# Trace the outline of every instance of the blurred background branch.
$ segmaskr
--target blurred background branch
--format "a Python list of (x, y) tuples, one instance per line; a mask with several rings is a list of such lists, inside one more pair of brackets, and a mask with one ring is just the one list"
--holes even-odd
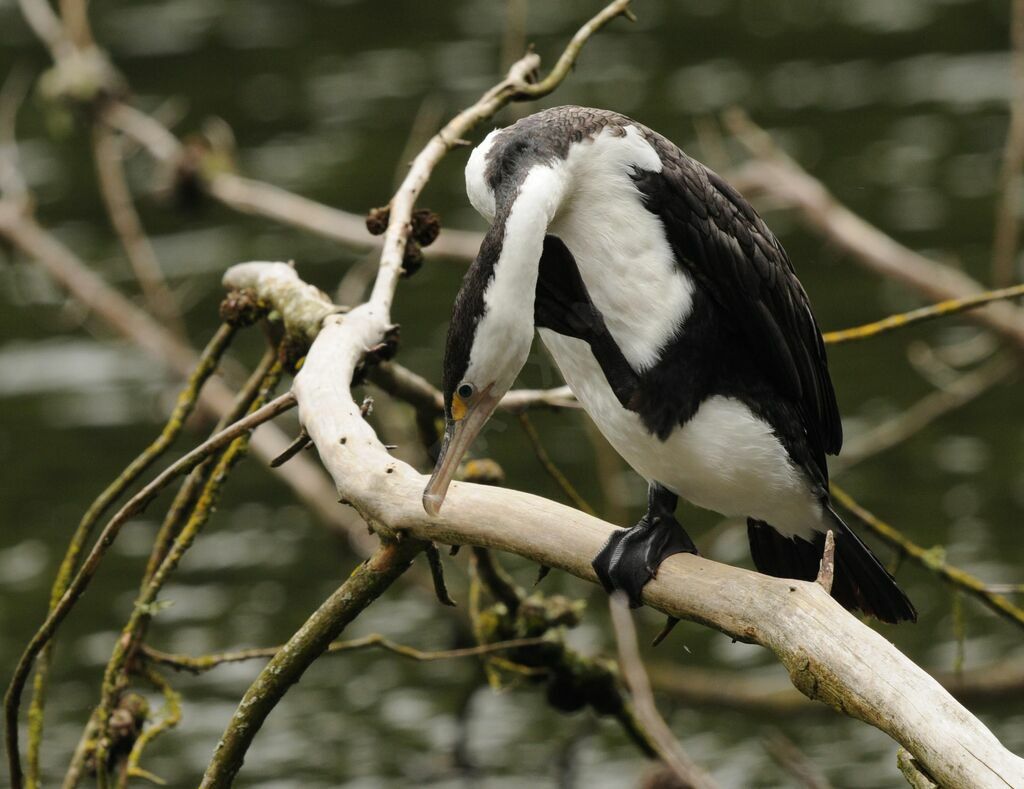
[[(110, 272), (104, 269), (103, 256), (83, 236), (81, 219), (70, 222), (61, 210), (54, 210), (53, 188), (40, 199), (29, 192), (26, 181), (39, 180), (39, 128), (30, 127), (24, 172), (16, 150), (16, 115), (30, 84), (27, 70), (14, 68), (0, 91), (0, 234), (19, 255), (34, 261), (63, 290), (82, 305), (82, 310), (92, 322), (136, 345), (182, 380), (205, 364), (187, 341), (183, 324), (209, 324), (213, 310), (204, 310), (208, 315), (187, 313), (187, 299), (180, 298), (183, 290), (168, 283), (183, 256), (163, 252), (162, 235), (150, 240), (145, 227), (165, 233), (170, 222), (175, 227), (209, 224), (209, 214), (168, 215), (166, 198), (161, 212), (150, 215), (151, 207), (140, 194), (132, 194), (140, 182), (135, 176), (155, 163), (155, 182), (165, 197), (179, 198), (191, 190), (206, 202), (228, 209), (239, 216), (230, 218), (246, 231), (254, 228), (261, 234), (252, 241), (259, 249), (276, 242), (274, 232), (266, 222), (244, 225), (247, 216), (289, 228), (298, 232), (288, 237), (287, 249), (305, 235), (330, 242), (331, 275), (337, 281), (337, 246), (375, 255), (382, 249), (383, 240), (367, 231), (363, 216), (333, 207), (332, 201), (366, 205), (374, 204), (361, 196), (358, 168), (350, 165), (340, 179), (331, 172), (330, 178), (342, 183), (326, 196), (322, 188), (297, 185), (297, 179), (289, 179), (287, 189), (264, 180), (269, 168), (252, 167), (256, 148), (235, 147), (230, 130), (222, 134), (211, 133), (205, 125), (200, 135), (176, 132), (166, 113), (141, 109), (152, 105), (153, 84), (146, 85), (138, 94), (129, 94), (126, 81), (96, 43), (82, 0), (62, 0), (57, 4), (61, 17), (44, 0), (21, 0), (20, 5), (32, 30), (51, 53), (53, 66), (39, 82), (38, 101), (29, 114), (33, 119), (41, 106), (56, 129), (60, 124), (51, 120), (70, 108), (74, 122), (92, 133), (100, 194), (133, 270), (146, 310), (109, 284)], [(884, 498), (886, 487), (864, 483), (876, 469), (900, 463), (892, 458), (905, 456), (905, 445), (919, 446), (910, 439), (922, 435), (929, 441), (939, 429), (960, 430), (951, 419), (944, 425), (935, 424), (953, 413), (966, 420), (969, 406), (984, 395), (996, 399), (998, 385), (1017, 378), (1020, 348), (1024, 347), (1024, 314), (1021, 309), (1006, 303), (982, 307), (979, 303), (994, 298), (981, 284), (982, 277), (971, 277), (939, 259), (945, 259), (945, 253), (935, 251), (938, 246), (953, 246), (954, 242), (935, 242), (921, 234), (910, 233), (904, 243), (895, 240), (897, 233), (879, 220), (879, 215), (865, 212), (865, 201), (851, 200), (849, 191), (813, 155), (813, 145), (808, 157), (783, 154), (782, 143), (790, 149), (801, 128), (773, 130), (771, 136), (736, 115), (729, 116), (733, 135), (726, 139), (713, 139), (714, 132), (702, 134), (702, 140), (711, 142), (724, 166), (737, 139), (751, 157), (733, 170), (733, 181), (751, 196), (761, 196), (769, 208), (790, 206), (804, 226), (846, 254), (847, 258), (877, 272), (888, 282), (897, 283), (926, 300), (953, 301), (935, 307), (894, 314), (891, 318), (851, 330), (857, 338), (915, 322), (914, 315), (931, 316), (953, 312), (968, 306), (980, 307), (963, 318), (990, 333), (973, 334), (989, 342), (972, 361), (947, 363), (953, 345), (938, 347), (931, 362), (917, 365), (925, 380), (936, 388), (883, 419), (869, 419), (875, 426), (853, 430), (843, 455), (833, 467), (837, 473), (863, 463), (856, 488), (869, 488), (873, 496)], [(114, 779), (125, 786), (131, 778), (152, 779), (154, 776), (140, 766), (143, 749), (182, 717), (177, 692), (151, 665), (157, 661), (141, 646), (141, 633), (132, 627), (134, 646), (125, 653), (116, 653), (108, 662), (108, 681), (104, 688), (104, 708), (111, 714), (91, 718), (80, 739), (65, 786), (73, 785), (98, 767), (93, 759), (97, 735), (105, 729), (111, 734), (109, 748), (117, 751)], [(531, 381), (532, 388), (510, 393), (502, 406), (515, 415), (527, 408), (537, 412), (520, 418), (527, 427), (522, 440), (507, 435), (500, 441), (515, 448), (523, 462), (512, 462), (512, 484), (522, 488), (534, 474), (524, 468), (530, 463), (530, 449), (545, 458), (544, 468), (579, 507), (587, 509), (586, 500), (603, 503), (605, 516), (617, 523), (625, 523), (634, 502), (617, 456), (610, 455), (599, 437), (593, 441), (598, 473), (574, 458), (564, 471), (543, 449), (546, 444), (559, 447), (565, 429), (545, 412), (577, 406), (570, 392), (552, 382), (543, 370)], [(614, 676), (602, 662), (562, 645), (550, 647), (555, 631), (548, 632), (557, 605), (545, 597), (541, 598), (546, 614), (544, 635), (498, 641), (473, 646), (409, 651), (383, 636), (379, 642), (386, 650), (394, 646), (399, 653), (420, 656), (482, 655), (488, 669), (509, 676), (529, 687), (532, 683), (544, 684), (558, 709), (573, 707), (587, 682), (600, 677), (601, 687), (614, 688)], [(658, 16), (641, 6), (641, 23), (628, 38), (612, 34), (589, 62), (569, 99), (580, 103), (603, 103), (633, 112), (639, 118), (651, 118), (651, 125), (663, 127), (665, 119), (658, 121), (660, 101), (645, 108), (636, 103), (648, 92), (647, 84), (631, 80), (631, 73), (640, 67), (634, 62), (634, 54), (641, 51), (657, 54), (657, 36), (649, 21)], [(694, 670), (688, 654), (672, 672), (652, 671), (655, 687), (685, 704), (712, 704), (771, 715), (792, 709), (818, 709), (821, 705), (808, 705), (791, 687), (777, 691), (757, 680), (746, 681), (748, 672), (736, 669), (708, 676)], [(1011, 127), (1007, 132), (1000, 178), (1000, 197), (995, 205), (995, 245), (987, 260), (994, 285), (1007, 285), (1016, 278), (1020, 162), (1021, 156), (1021, 2), (1013, 2)], [(436, 442), (436, 420), (441, 413), (440, 395), (431, 383), (413, 371), (432, 369), (435, 360), (422, 349), (437, 345), (436, 326), (421, 319), (408, 304), (400, 305), (409, 352), (401, 366), (394, 362), (369, 366), (368, 381), (414, 409), (420, 436), (426, 440), (428, 452), (433, 434)], [(970, 574), (947, 563), (943, 547), (921, 548), (943, 539), (903, 516), (894, 522), (906, 523), (907, 534), (892, 531), (879, 532), (902, 551), (908, 545), (907, 555), (952, 584), (953, 578), (970, 580), (967, 587), (1003, 615), (1019, 623), (1019, 608), (1004, 596), (1019, 591), (1019, 583), (983, 582), (975, 576), (997, 572), (992, 559), (976, 569), (978, 553), (970, 554), (974, 562), (956, 564), (976, 571)], [(349, 509), (338, 506), (333, 485), (307, 455), (299, 454), (277, 472), (307, 510), (348, 537), (356, 555), (367, 557), (376, 545), (360, 518)], [(974, 663), (993, 657), (984, 651), (988, 638), (991, 643), (1011, 644), (1000, 649), (1008, 663), (939, 677), (958, 697), (979, 704), (1019, 692), (1023, 681), (1014, 671), (1015, 643), (984, 622), (970, 622), (975, 633), (985, 633), (971, 646)], [(504, 597), (504, 605), (512, 607), (499, 616), (494, 609), (478, 610), (472, 618), (479, 631), (480, 619), (496, 616), (502, 628), (523, 629), (534, 597), (525, 595), (494, 557), (474, 551), (474, 566), (485, 568), (476, 586), (485, 586), (488, 594)], [(531, 11), (526, 2), (512, 0), (505, 9), (498, 9), (504, 29), (494, 40), (493, 50), (503, 59), (501, 73), (513, 66), (537, 29), (536, 19), (555, 27), (559, 13), (552, 9)], [(155, 537), (145, 575), (149, 580), (181, 527), (195, 512), (199, 494), (210, 477), (198, 474), (184, 483)], [(236, 402), (234, 388), (241, 384), (238, 359), (252, 353), (243, 338), (233, 349), (222, 370), (207, 379), (200, 395), (199, 410), (211, 417), (230, 415)], [(421, 250), (428, 259), (473, 260), (482, 236), (476, 231), (450, 228), (447, 222), (435, 244)], [(671, 75), (669, 91), (713, 91), (737, 84), (734, 80), (716, 77), (728, 76), (731, 60), (723, 60), (717, 50), (704, 77)], [(840, 772), (843, 758), (858, 758), (834, 754), (824, 757), (809, 749), (812, 758), (802, 759), (802, 753), (777, 746), (770, 759), (784, 764), (779, 768), (790, 777), (813, 774), (813, 761), (828, 762), (831, 771)], [(416, 129), (405, 138), (405, 152), (392, 157), (377, 157), (378, 149), (385, 150), (385, 134), (378, 128), (370, 135), (374, 156), (361, 157), (369, 162), (371, 159), (388, 159), (382, 163), (386, 172), (373, 178), (380, 183), (387, 183), (395, 167), (402, 176), (412, 152), (423, 145), (423, 136)], [(109, 19), (128, 20), (128, 10), (96, 10), (106, 17), (98, 19), (99, 38), (109, 40), (119, 64), (135, 75), (138, 65), (123, 40), (111, 33)], [(447, 83), (430, 86), (431, 103), (417, 97), (417, 127), (436, 127), (445, 107), (452, 102)], [(615, 715), (627, 737), (647, 747), (643, 725), (630, 716), (628, 697), (613, 691), (609, 696), (584, 694), (587, 706), (596, 711), (608, 698), (622, 698), (620, 714)], [(290, 443), (286, 432), (276, 425), (265, 424), (252, 438), (254, 452), (268, 462)], [(37, 786), (41, 771), (38, 745), (42, 742), (42, 701), (30, 711), (29, 785)], [(134, 706), (136, 697), (120, 692), (128, 679), (156, 692), (163, 704), (163, 712), (153, 716)], [(936, 644), (931, 623), (918, 628), (925, 634), (921, 638), (900, 632), (897, 637), (915, 648), (929, 665), (942, 664), (942, 657), (929, 651)], [(376, 270), (376, 260), (370, 256), (359, 271), (353, 263), (346, 292), (358, 294), (340, 303), (356, 304)], [(448, 201), (456, 224), (463, 220), (455, 207), (465, 203), (460, 184), (452, 187), (440, 171), (432, 186), (431, 202), (443, 203), (448, 191), (458, 193), (457, 199)], [(435, 324), (443, 310), (437, 304), (446, 304), (451, 283), (441, 267), (427, 275), (436, 298), (429, 311)], [(374, 416), (375, 426), (382, 433), (415, 434), (408, 424), (408, 409)], [(989, 532), (951, 532), (946, 543), (951, 552), (978, 536), (978, 552), (999, 556), (999, 549), (984, 541)], [(532, 84), (526, 65), (519, 66), (511, 89), (514, 99), (542, 93), (551, 83)], [(103, 510), (144, 468), (133, 466), (94, 504)], [(453, 42), (463, 46), (481, 34), (468, 32), (484, 18), (481, 11), (462, 15), (453, 27), (466, 39)], [(851, 312), (843, 323), (850, 326), (865, 315), (895, 312), (890, 303), (882, 310), (871, 306), (867, 298), (857, 298), (864, 305), (859, 315)], [(402, 577), (412, 581), (412, 600), (430, 588), (425, 572), (412, 572)], [(687, 636), (688, 641), (699, 641), (701, 653), (696, 659), (720, 661), (724, 653), (706, 645), (706, 637)], [(954, 615), (957, 635), (957, 662), (964, 656), (963, 615), (958, 603)], [(715, 530), (715, 548), (720, 544), (727, 553), (734, 533), (728, 525)], [(934, 529), (936, 512), (924, 512), (942, 499), (940, 487), (935, 488), (935, 500), (920, 508), (928, 529)], [(880, 356), (864, 348), (844, 350), (844, 354), (858, 354), (865, 371)], [(459, 638), (467, 637), (466, 611), (458, 611), (452, 625)], [(338, 141), (337, 127), (315, 127), (310, 136), (329, 130), (332, 146), (341, 151), (346, 141)], [(231, 96), (244, 96), (244, 75), (231, 73)], [(286, 30), (290, 19), (299, 18), (300, 10), (290, 8), (273, 26), (278, 30)], [(174, 425), (176, 418), (184, 418), (179, 407), (154, 447), (166, 440), (168, 430), (175, 434), (183, 425)], [(832, 299), (829, 287), (814, 293), (816, 303), (832, 304), (848, 299)], [(49, 644), (40, 660), (41, 671), (35, 676), (45, 689)], [(345, 55), (345, 69), (358, 69), (358, 45)], [(304, 579), (316, 575), (316, 561), (306, 558), (301, 566)], [(949, 602), (931, 600), (931, 620), (937, 619)], [(805, 280), (816, 276), (811, 266), (793, 256)], [(314, 590), (303, 598), (306, 611), (323, 597)], [(380, 44), (393, 54), (405, 43), (390, 38)], [(634, 87), (620, 89), (617, 94), (600, 93), (602, 83)], [(292, 137), (279, 150), (300, 149), (304, 138)], [(166, 446), (141, 455), (138, 462), (148, 465)], [(186, 81), (193, 78), (183, 70), (183, 87), (199, 95), (203, 86), (194, 87)], [(583, 642), (594, 641), (585, 625), (573, 636)], [(189, 631), (170, 624), (165, 628), (174, 639)], [(992, 482), (1007, 487), (1013, 484), (1000, 470)], [(561, 78), (569, 71), (561, 60), (550, 78)], [(652, 22), (675, 36), (679, 33), (666, 20)], [(292, 570), (285, 586), (291, 595), (299, 594), (292, 581), (296, 573)], [(743, 25), (729, 27), (736, 41), (743, 40)], [(355, 113), (358, 103), (345, 93), (347, 112)], [(459, 66), (459, 79), (469, 80), (473, 68)], [(1016, 566), (1005, 549), (1000, 566), (1012, 568)], [(461, 145), (461, 134), (442, 140), (446, 146)], [(158, 761), (168, 746), (145, 751)], [(378, 643), (372, 636), (356, 639), (354, 645)], [(274, 136), (286, 125), (275, 126), (273, 121), (265, 126)], [(66, 661), (80, 660), (78, 643)], [(41, 213), (46, 215), (46, 227), (35, 216), (37, 202)], [(578, 479), (580, 490), (557, 482)], [(161, 22), (150, 24), (153, 35), (163, 32)], [(804, 161), (808, 170), (823, 174), (819, 180), (795, 162)], [(17, 267), (11, 267), (6, 289), (18, 273)], [(915, 600), (931, 587), (919, 583)], [(333, 577), (334, 567), (321, 568), (323, 577)], [(701, 41), (695, 41), (693, 57), (699, 60)], [(858, 180), (856, 171), (844, 168), (844, 176)], [(159, 607), (135, 619), (137, 623), (158, 612)], [(800, 116), (799, 108), (786, 110), (785, 124), (789, 115)], [(965, 225), (976, 224), (969, 216), (956, 218)], [(62, 181), (74, 183), (72, 174), (61, 172)], [(102, 486), (101, 477), (89, 480), (94, 489)], [(771, 116), (771, 110), (758, 108), (758, 117)], [(838, 190), (847, 202), (849, 209), (834, 197)], [(1001, 414), (1000, 433), (1011, 414)], [(710, 24), (711, 16), (687, 24)], [(21, 518), (35, 528), (38, 517)], [(995, 337), (1010, 347), (1000, 352)], [(131, 158), (135, 150), (143, 153), (133, 165)], [(0, 431), (0, 451), (5, 447), (5, 433)], [(641, 67), (646, 76), (654, 67), (646, 63)], [(156, 770), (173, 781), (180, 776)], [(864, 463), (869, 458), (880, 461), (869, 468)], [(419, 448), (405, 446), (396, 451), (419, 451)], [(221, 554), (223, 561), (236, 561), (239, 558)], [(772, 771), (772, 762), (763, 762), (762, 769)], [(186, 569), (184, 573), (191, 583), (196, 577)], [(258, 20), (244, 30), (258, 30)], [(227, 502), (226, 513), (239, 505)], [(131, 439), (133, 447), (142, 443), (136, 436)], [(897, 487), (904, 492), (910, 486), (901, 482)], [(392, 87), (403, 81), (392, 75)], [(60, 540), (66, 539), (65, 531), (56, 532)], [(92, 218), (93, 225), (100, 227), (103, 221)], [(685, 142), (685, 132), (679, 132), (679, 142)], [(254, 643), (274, 643), (270, 637)], [(193, 286), (193, 290), (206, 290), (206, 285)], [(109, 620), (96, 627), (109, 629)], [(260, 101), (266, 107), (268, 100), (262, 93)], [(230, 114), (230, 103), (224, 104), (223, 110)], [(754, 764), (760, 757), (744, 757)], [(269, 172), (287, 173), (287, 167)], [(1006, 507), (996, 519), (1005, 519)], [(225, 258), (214, 255), (219, 266)], [(398, 74), (416, 71), (405, 67)], [(322, 249), (294, 244), (301, 249)], [(723, 765), (708, 765), (717, 772)], [(838, 331), (834, 337), (852, 336)], [(914, 250), (931, 246), (927, 253)], [(332, 40), (331, 51), (335, 51), (338, 43)], [(43, 133), (60, 135), (49, 128)], [(115, 554), (108, 561), (121, 561)], [(845, 126), (854, 140), (854, 130)], [(420, 29), (410, 34), (421, 37)], [(228, 130), (223, 121), (219, 130)], [(216, 76), (205, 76), (212, 83)], [(770, 102), (771, 91), (764, 91)], [(413, 117), (412, 111), (400, 116)], [(980, 113), (965, 113), (972, 118)], [(863, 218), (870, 216), (874, 225)], [(240, 133), (247, 131), (237, 124)], [(815, 724), (816, 730), (826, 723)], [(315, 152), (309, 158), (317, 161)], [(379, 194), (379, 183), (373, 188)]]

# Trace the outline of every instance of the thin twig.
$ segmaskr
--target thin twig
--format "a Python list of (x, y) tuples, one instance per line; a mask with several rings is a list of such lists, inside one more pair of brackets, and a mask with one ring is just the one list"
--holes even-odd
[[(737, 139), (755, 157), (731, 174), (732, 183), (748, 197), (768, 196), (796, 209), (801, 220), (865, 267), (891, 280), (904, 284), (932, 300), (960, 299), (984, 292), (982, 285), (959, 269), (930, 259), (904, 246), (842, 205), (819, 180), (812, 177), (790, 158), (780, 151), (768, 135), (740, 111), (733, 111), (724, 120)], [(990, 329), (1019, 348), (1024, 348), (1024, 309), (1005, 303), (993, 303), (989, 309), (967, 313), (971, 320)]]
[(515, 618), (524, 595), (512, 578), (494, 558), (488, 549), (480, 547), (473, 547), (472, 551), (474, 571), (482, 584), (488, 591), (494, 599), (504, 604), (508, 615)]
[(20, 658), (5, 695), (5, 739), (10, 769), (12, 789), (21, 789), (23, 776), (18, 745), (18, 712), (22, 691), (35, 659), (88, 586), (106, 552), (128, 520), (143, 511), (150, 501), (177, 476), (190, 470), (208, 456), (241, 435), (297, 405), (295, 397), (290, 391), (205, 442), (171, 465), (131, 499), (106, 525), (79, 571), (61, 598), (32, 638)]
[(630, 0), (617, 0), (608, 5), (578, 30), (563, 51), (555, 65), (544, 79), (535, 83), (522, 81), (522, 77), (531, 72), (521, 73), (516, 69), (526, 67), (526, 57), (510, 68), (510, 76), (515, 75), (520, 81), (517, 92), (513, 98), (518, 101), (541, 98), (553, 92), (564, 80), (575, 65), (581, 51), (589, 38), (617, 17), (622, 16), (633, 22), (635, 18), (630, 8)]
[(637, 716), (649, 735), (659, 756), (664, 763), (685, 785), (700, 789), (710, 789), (716, 785), (704, 772), (683, 750), (658, 712), (648, 678), (637, 647), (636, 634), (628, 604), (620, 592), (610, 596), (609, 603), (612, 622), (618, 650), (620, 670), (632, 697)]
[(1012, 52), (1012, 91), (1010, 99), (1010, 120), (1005, 141), (999, 178), (1000, 195), (995, 214), (995, 221), (992, 260), (992, 282), (997, 285), (1006, 285), (1014, 280), (1014, 265), (1017, 254), (1020, 218), (1019, 213), (1020, 174), (1024, 159), (1024, 0), (1013, 0), (1010, 25)]
[(561, 470), (552, 460), (543, 445), (541, 438), (526, 412), (518, 414), (518, 420), (532, 447), (535, 455), (546, 472), (577, 508), (591, 515), (596, 515), (596, 510), (583, 498)]
[[(689, 707), (701, 706), (720, 710), (724, 709), (769, 716), (817, 715), (831, 713), (825, 706), (813, 704), (780, 676), (768, 679), (730, 671), (706, 669), (667, 661), (648, 664), (647, 669), (653, 686), (658, 693), (667, 695)], [(958, 700), (968, 706), (995, 702), (1016, 703), (1024, 696), (1024, 667), (1018, 661), (1011, 660), (966, 670), (959, 676), (951, 672), (932, 672), (934, 677)]]
[(432, 138), (414, 160), (407, 175), (391, 200), (388, 226), (384, 235), (380, 267), (369, 301), (375, 310), (389, 315), (399, 279), (402, 273), (405, 250), (411, 227), (411, 218), (416, 201), (440, 160), (472, 130), (510, 102), (542, 97), (552, 92), (567, 76), (587, 40), (595, 33), (618, 16), (630, 15), (629, 0), (614, 0), (580, 28), (566, 47), (555, 66), (544, 80), (534, 83), (529, 81), (539, 66), (539, 57), (532, 52), (513, 64), (504, 80), (486, 93), (473, 105), (457, 114)]
[(218, 744), (201, 783), (201, 789), (220, 789), (231, 785), (254, 738), (269, 714), (291, 686), (298, 681), (312, 662), (327, 650), (330, 644), (356, 616), (385, 591), (408, 567), (423, 547), (422, 541), (410, 540), (383, 543), (371, 558), (359, 566), (345, 582), (332, 594), (274, 656), (247, 690)]
[(312, 441), (303, 429), (293, 442), (280, 454), (271, 460), (270, 465), (271, 468), (277, 468), (282, 465), (305, 449), (312, 445)]
[[(135, 742), (128, 756), (125, 768), (118, 780), (118, 789), (126, 789), (129, 778), (140, 777), (154, 782), (155, 776), (139, 767), (139, 763), (146, 747), (162, 734), (178, 725), (182, 717), (181, 704), (181, 697), (164, 677), (150, 665), (143, 668), (143, 676), (162, 694), (164, 701), (161, 719), (143, 730)], [(165, 783), (157, 778), (156, 782), (161, 785)]]
[(1017, 358), (1009, 355), (999, 355), (976, 369), (961, 375), (941, 389), (931, 392), (890, 418), (860, 434), (852, 436), (845, 441), (842, 454), (830, 463), (833, 474), (837, 475), (870, 458), (884, 452), (905, 441), (942, 417), (951, 413), (973, 401), (998, 384), (1008, 379), (1018, 371), (1020, 366)]
[(827, 593), (831, 594), (833, 584), (835, 567), (835, 539), (833, 531), (829, 529), (826, 534), (823, 553), (816, 581)]
[(424, 551), (427, 558), (432, 578), (435, 595), (439, 602), (444, 605), (451, 607), (456, 607), (456, 602), (452, 599), (448, 590), (444, 574), (444, 570), (440, 553), (436, 546), (431, 542), (426, 545)]
[[(550, 639), (546, 637), (522, 638), (483, 644), (470, 647), (448, 650), (426, 651), (398, 643), (380, 634), (372, 634), (356, 639), (332, 643), (324, 654), (335, 654), (377, 648), (420, 662), (426, 662), (480, 656), (548, 643)], [(274, 657), (284, 647), (280, 645), (199, 656), (192, 656), (162, 652), (148, 646), (143, 646), (142, 650), (146, 657), (156, 663), (178, 670), (198, 675), (226, 663), (234, 663)]]
[[(154, 539), (140, 587), (140, 592), (145, 589), (165, 557), (170, 546), (195, 504), (217, 458), (217, 453), (213, 453), (189, 473), (168, 510)], [(231, 408), (219, 419), (211, 433), (213, 437), (251, 412), (253, 403), (260, 397), (260, 392), (271, 373), (278, 364), (278, 348), (270, 346), (237, 394)]]
[[(179, 394), (174, 408), (159, 436), (128, 465), (125, 469), (92, 503), (75, 529), (51, 589), (49, 610), (54, 610), (67, 589), (81, 554), (98, 520), (117, 499), (168, 449), (184, 427), (185, 421), (195, 408), (202, 386), (213, 373), (235, 333), (234, 328), (224, 323), (216, 332), (201, 355), (199, 363), (186, 385)], [(33, 682), (33, 694), (28, 714), (29, 725), (28, 734), (27, 783), (30, 788), (39, 785), (39, 759), (44, 721), (45, 698), (54, 643), (52, 639), (39, 655)]]
[[(226, 448), (217, 459), (187, 521), (175, 538), (172, 546), (135, 601), (131, 614), (115, 644), (113, 653), (105, 669), (99, 705), (95, 708), (98, 723), (96, 753), (97, 774), (101, 784), (105, 783), (105, 773), (101, 766), (106, 764), (107, 739), (109, 716), (123, 682), (126, 665), (137, 648), (153, 615), (158, 595), (207, 522), (219, 499), (228, 476), (234, 465), (244, 457), (248, 444), (248, 432), (241, 432)], [(262, 378), (259, 391), (250, 406), (250, 414), (257, 413), (280, 381), (283, 370), (282, 362), (277, 362)]]
[[(143, 596), (172, 546), (173, 541), (191, 517), (197, 507), (214, 466), (223, 455), (218, 451), (207, 458), (189, 473), (168, 510), (154, 540), (138, 594)], [(223, 415), (213, 430), (213, 436), (248, 413), (278, 362), (277, 349), (271, 346), (267, 351), (237, 395), (231, 409)], [(65, 781), (65, 789), (70, 789), (75, 783), (74, 776), (80, 775), (87, 758), (94, 751), (98, 728), (98, 707), (93, 712), (83, 731), (68, 768)], [(140, 643), (145, 635), (146, 621), (136, 632), (135, 641)]]
[(963, 570), (946, 563), (942, 548), (925, 549), (913, 542), (894, 527), (883, 521), (860, 505), (844, 490), (832, 482), (830, 486), (831, 497), (856, 517), (876, 535), (905, 554), (909, 558), (934, 573), (947, 582), (973, 595), (989, 608), (1019, 626), (1024, 627), (1024, 611), (1002, 595), (992, 593), (984, 582)]
[(28, 188), (19, 168), (16, 132), (17, 114), (32, 84), (31, 76), (27, 69), (16, 67), (9, 72), (0, 89), (0, 195), (22, 209), (27, 210), (30, 197)]
[(121, 242), (150, 310), (178, 335), (184, 337), (185, 329), (177, 299), (167, 285), (158, 259), (135, 207), (125, 172), (121, 141), (109, 128), (97, 123), (93, 129), (93, 149), (100, 190), (109, 219)]
[(914, 324), (962, 312), (995, 302), (1024, 297), (1024, 284), (1022, 284), (949, 300), (885, 318), (871, 323), (843, 330), (824, 332), (823, 339), (826, 344), (838, 344), (869, 338)]

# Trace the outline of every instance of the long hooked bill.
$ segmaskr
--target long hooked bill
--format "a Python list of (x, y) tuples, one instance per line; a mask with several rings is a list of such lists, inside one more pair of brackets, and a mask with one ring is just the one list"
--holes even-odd
[(431, 477), (423, 493), (422, 502), (425, 511), (432, 516), (437, 516), (445, 499), (446, 493), (463, 457), (495, 409), (500, 398), (492, 397), (489, 388), (478, 395), (477, 401), (467, 409), (465, 416), (459, 421), (447, 420), (441, 449)]

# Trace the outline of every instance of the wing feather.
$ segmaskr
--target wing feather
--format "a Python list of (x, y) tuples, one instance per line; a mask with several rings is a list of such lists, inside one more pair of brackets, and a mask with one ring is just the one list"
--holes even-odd
[(690, 158), (664, 138), (649, 131), (648, 138), (663, 160), (662, 172), (635, 169), (633, 177), (648, 209), (660, 216), (678, 262), (718, 306), (749, 347), (766, 377), (785, 395), (797, 401), (804, 415), (808, 437), (816, 451), (836, 455), (842, 444), (841, 424), (821, 334), (806, 295), (782, 246), (750, 204), (722, 178)]

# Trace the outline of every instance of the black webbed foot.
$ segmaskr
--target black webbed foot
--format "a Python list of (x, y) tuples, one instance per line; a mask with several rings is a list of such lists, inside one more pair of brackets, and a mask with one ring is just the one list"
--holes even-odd
[(678, 497), (656, 483), (650, 485), (648, 512), (634, 527), (614, 532), (591, 564), (608, 593), (618, 590), (626, 592), (631, 608), (640, 607), (642, 589), (656, 574), (659, 566), (668, 556), (685, 552), (697, 554), (697, 548), (673, 515)]

